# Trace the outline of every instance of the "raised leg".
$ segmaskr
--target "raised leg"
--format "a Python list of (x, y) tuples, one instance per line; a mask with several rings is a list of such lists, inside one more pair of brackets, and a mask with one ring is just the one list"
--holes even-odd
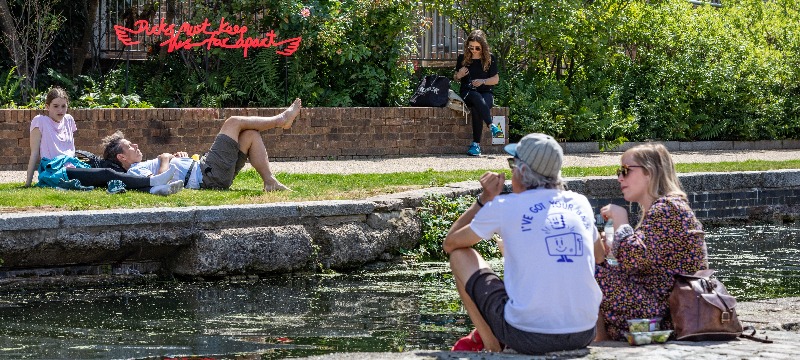
[(254, 130), (246, 130), (241, 132), (238, 138), (239, 146), (240, 151), (248, 155), (249, 160), (251, 164), (256, 170), (262, 178), (264, 185), (264, 191), (282, 191), (286, 190), (291, 191), (291, 189), (282, 184), (275, 178), (270, 169), (268, 155), (260, 133)]
[(294, 119), (300, 114), (301, 106), (301, 99), (295, 99), (291, 106), (279, 115), (267, 117), (255, 116), (233, 116), (226, 119), (219, 132), (233, 139), (238, 139), (241, 132), (245, 130), (250, 130), (263, 131), (274, 128), (280, 127), (284, 129), (289, 129), (293, 123)]
[(466, 283), (471, 275), (482, 268), (490, 268), (490, 266), (473, 248), (462, 248), (453, 251), (450, 255), (450, 264), (456, 283), (457, 289), (463, 304), (473, 324), (478, 331), (483, 342), (485, 349), (489, 351), (498, 352), (503, 350), (488, 324), (480, 313), (477, 306), (465, 290)]

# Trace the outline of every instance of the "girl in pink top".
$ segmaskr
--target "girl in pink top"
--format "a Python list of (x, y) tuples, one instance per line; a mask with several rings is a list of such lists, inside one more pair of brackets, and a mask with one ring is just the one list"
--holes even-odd
[(31, 153), (27, 169), (27, 174), (25, 186), (30, 186), (32, 181), (34, 172), (42, 158), (52, 159), (59, 155), (74, 156), (75, 151), (74, 138), (73, 134), (77, 129), (74, 119), (71, 115), (67, 114), (67, 106), (68, 96), (62, 88), (54, 88), (47, 94), (45, 102), (48, 115), (37, 115), (32, 121), (30, 131), (31, 135), (30, 140)]
[[(52, 159), (60, 155), (75, 156), (74, 133), (77, 129), (74, 118), (67, 113), (68, 94), (62, 88), (54, 87), (48, 93), (45, 100), (48, 115), (38, 115), (32, 119), (30, 131), (30, 143), (31, 153), (28, 165), (25, 186), (31, 186), (34, 172), (38, 167), (42, 158)], [(130, 189), (148, 191), (154, 194), (167, 195), (175, 193), (181, 190), (183, 186), (183, 181), (170, 182), (174, 169), (152, 177), (142, 177), (103, 168), (77, 168), (71, 167), (66, 169), (67, 179), (78, 179), (83, 186), (105, 187), (109, 180), (120, 180)]]

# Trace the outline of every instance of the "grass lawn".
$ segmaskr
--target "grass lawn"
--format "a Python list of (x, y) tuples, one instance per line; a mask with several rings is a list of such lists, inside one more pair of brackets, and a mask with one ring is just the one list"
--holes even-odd
[[(57, 190), (37, 187), (23, 188), (21, 183), (0, 184), (0, 213), (30, 211), (86, 210), (94, 209), (201, 206), (343, 199), (362, 199), (377, 195), (436, 186), (468, 180), (477, 180), (486, 170), (440, 172), (434, 171), (381, 174), (353, 174), (349, 175), (313, 174), (296, 174), (278, 173), (275, 177), (295, 191), (291, 192), (273, 192), (265, 193), (259, 190), (262, 185), (257, 173), (251, 169), (239, 174), (230, 190), (225, 191), (203, 190), (185, 190), (175, 195), (163, 197), (141, 192), (131, 191), (121, 194), (108, 194), (103, 188), (86, 192)], [(783, 169), (800, 169), (800, 160), (780, 161), (751, 160), (743, 162), (676, 164), (678, 172), (716, 172), (761, 171)], [(562, 170), (563, 177), (613, 176), (616, 166), (597, 167), (567, 167)], [(502, 172), (510, 179), (510, 170), (506, 169), (486, 169)]]

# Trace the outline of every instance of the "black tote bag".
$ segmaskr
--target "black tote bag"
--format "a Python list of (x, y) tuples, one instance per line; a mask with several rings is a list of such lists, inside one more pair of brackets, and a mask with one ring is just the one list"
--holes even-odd
[(432, 74), (423, 78), (417, 89), (410, 99), (410, 105), (418, 107), (442, 107), (446, 106), (449, 100), (450, 78)]

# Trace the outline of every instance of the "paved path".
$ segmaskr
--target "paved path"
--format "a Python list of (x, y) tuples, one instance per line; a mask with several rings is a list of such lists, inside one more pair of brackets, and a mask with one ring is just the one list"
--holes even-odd
[(767, 337), (775, 343), (766, 344), (744, 339), (722, 342), (685, 342), (669, 341), (664, 344), (653, 344), (641, 346), (632, 346), (624, 342), (606, 342), (594, 343), (587, 349), (558, 353), (553, 353), (538, 357), (515, 354), (475, 353), (439, 351), (412, 351), (400, 353), (344, 353), (323, 355), (305, 358), (323, 360), (364, 360), (368, 359), (395, 360), (459, 359), (470, 360), (512, 360), (535, 359), (636, 359), (750, 359), (759, 358), (792, 360), (800, 357), (800, 298), (785, 298), (743, 303), (738, 304), (740, 318), (744, 324), (754, 326), (759, 329), (757, 336), (762, 338)]
[[(377, 159), (336, 160), (326, 161), (317, 160), (303, 161), (273, 161), (271, 166), (274, 173), (336, 173), (341, 174), (364, 173), (385, 173), (409, 171), (416, 172), (431, 169), (436, 171), (463, 170), (502, 169), (507, 168), (506, 155), (495, 154), (478, 157), (473, 157), (462, 155), (427, 156)], [(800, 149), (792, 150), (707, 151), (699, 152), (673, 152), (673, 158), (676, 163), (735, 162), (750, 160), (800, 160)], [(605, 166), (618, 164), (621, 153), (616, 152), (606, 153), (574, 154), (566, 154), (563, 166)], [(0, 182), (25, 182), (25, 171), (0, 171)]]

